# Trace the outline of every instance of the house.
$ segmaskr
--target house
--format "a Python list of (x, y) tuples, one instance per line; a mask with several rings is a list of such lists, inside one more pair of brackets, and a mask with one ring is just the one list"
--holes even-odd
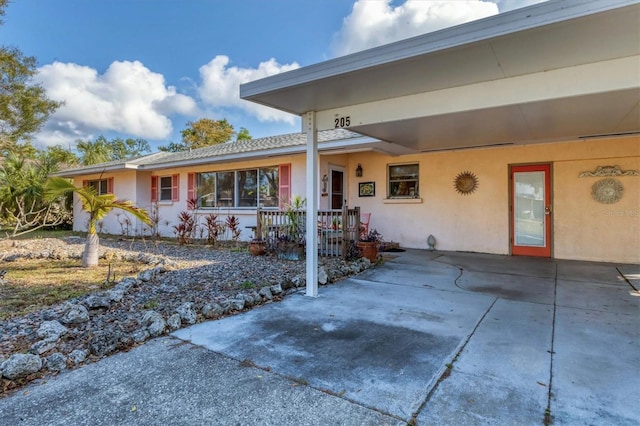
[[(157, 217), (157, 229), (152, 229), (124, 213), (112, 212), (99, 224), (101, 232), (128, 236), (157, 234), (168, 237), (175, 236), (175, 228), (180, 212), (189, 211), (201, 219), (212, 212), (223, 220), (232, 214), (240, 220), (241, 240), (252, 239), (251, 227), (256, 225), (256, 208), (275, 209), (283, 207), (283, 202), (295, 195), (305, 196), (305, 164), (306, 136), (303, 132), (221, 144), (178, 153), (160, 152), (132, 159), (71, 168), (61, 171), (57, 175), (74, 179), (75, 186), (94, 186), (99, 193), (115, 193), (118, 198), (131, 200)], [(320, 168), (327, 177), (322, 194), (321, 209), (341, 209), (347, 196), (347, 167), (349, 153), (369, 151), (398, 156), (406, 151), (400, 146), (393, 146), (375, 139), (342, 129), (332, 129), (319, 133), (319, 151), (322, 157)], [(86, 230), (87, 215), (77, 201), (74, 205), (74, 230)]]
[[(230, 144), (177, 154), (158, 153), (125, 163), (115, 163), (67, 171), (62, 175), (113, 189), (120, 197), (133, 199), (146, 208), (157, 196), (161, 220), (173, 220), (191, 196), (197, 194), (200, 205), (227, 214), (243, 215), (243, 223), (250, 223), (256, 204), (276, 207), (275, 193), (306, 195), (307, 213), (348, 204), (372, 213), (370, 226), (405, 247), (426, 248), (428, 235), (436, 237), (436, 249), (640, 264), (640, 26), (640, 5), (637, 0), (593, 0), (577, 2), (551, 1), (345, 56), (241, 85), (241, 98), (302, 116), (303, 133)], [(317, 295), (315, 233), (307, 225), (307, 295)], [(263, 177), (277, 172), (278, 184), (262, 190)], [(247, 181), (258, 196), (244, 192)], [(163, 234), (171, 234), (169, 223), (160, 228)], [(214, 174), (218, 184), (215, 195), (211, 184)], [(118, 230), (112, 219), (109, 230)], [(306, 216), (313, 226), (313, 213)]]

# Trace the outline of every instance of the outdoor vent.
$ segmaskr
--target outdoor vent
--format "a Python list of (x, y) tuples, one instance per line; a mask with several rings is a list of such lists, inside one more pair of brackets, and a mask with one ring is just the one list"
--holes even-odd
[(514, 142), (507, 142), (505, 143), (501, 143), (482, 145), (471, 146), (455, 147), (448, 148), (430, 149), (419, 151), (422, 152), (431, 152), (452, 151), (457, 150), (476, 149), (493, 147), (504, 146), (514, 145)]
[(587, 139), (604, 138), (609, 137), (624, 136), (640, 134), (640, 131), (631, 131), (629, 132), (609, 133), (603, 134), (587, 135), (577, 137), (580, 139)]

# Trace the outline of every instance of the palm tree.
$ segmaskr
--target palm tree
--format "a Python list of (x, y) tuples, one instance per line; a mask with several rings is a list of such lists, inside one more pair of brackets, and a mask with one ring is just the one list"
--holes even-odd
[(46, 194), (48, 198), (53, 199), (57, 198), (69, 192), (73, 192), (77, 194), (82, 204), (83, 209), (89, 214), (87, 239), (83, 255), (82, 264), (83, 267), (92, 267), (98, 265), (98, 257), (99, 239), (96, 228), (97, 222), (103, 218), (115, 208), (130, 213), (135, 217), (147, 224), (150, 225), (151, 221), (146, 210), (135, 206), (132, 201), (126, 200), (118, 200), (114, 194), (105, 194), (99, 195), (94, 187), (76, 187), (69, 180), (59, 177), (53, 177), (48, 180), (46, 187)]
[(106, 162), (112, 160), (112, 149), (108, 142), (104, 136), (99, 136), (94, 142), (87, 140), (88, 141), (78, 140), (77, 143), (76, 148), (78, 152), (82, 165), (91, 165)]

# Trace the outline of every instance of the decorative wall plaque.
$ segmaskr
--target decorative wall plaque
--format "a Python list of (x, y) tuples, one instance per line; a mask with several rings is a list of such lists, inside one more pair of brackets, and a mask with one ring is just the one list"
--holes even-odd
[(612, 204), (618, 202), (622, 197), (623, 191), (624, 189), (622, 183), (615, 179), (609, 178), (603, 179), (596, 182), (592, 185), (592, 196), (597, 202), (605, 204)]
[(454, 182), (454, 186), (457, 192), (463, 195), (468, 195), (472, 193), (477, 189), (478, 185), (478, 179), (474, 173), (467, 171), (465, 171), (460, 173), (455, 177)]
[(621, 170), (620, 166), (614, 165), (616, 166), (598, 166), (594, 172), (589, 171), (581, 172), (579, 177), (598, 177), (621, 176), (640, 176), (640, 171), (636, 170)]

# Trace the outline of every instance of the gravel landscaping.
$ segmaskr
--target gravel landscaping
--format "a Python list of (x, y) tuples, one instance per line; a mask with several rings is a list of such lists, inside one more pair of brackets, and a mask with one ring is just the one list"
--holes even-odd
[[(68, 368), (76, 368), (122, 350), (126, 350), (151, 338), (166, 334), (181, 327), (234, 314), (262, 304), (278, 301), (288, 294), (305, 290), (305, 262), (279, 260), (273, 256), (253, 256), (243, 249), (214, 249), (202, 246), (180, 246), (170, 243), (102, 239), (100, 255), (114, 260), (138, 261), (142, 266), (137, 276), (122, 278), (109, 289), (66, 301), (43, 310), (0, 321), (0, 396), (31, 381)], [(0, 270), (5, 262), (17, 262), (26, 258), (47, 258), (54, 259), (81, 258), (85, 240), (75, 236), (62, 239), (50, 238), (0, 242)], [(323, 285), (360, 272), (370, 266), (369, 260), (363, 259), (352, 262), (320, 258), (319, 283)], [(9, 285), (11, 277), (7, 277), (0, 285)]]

